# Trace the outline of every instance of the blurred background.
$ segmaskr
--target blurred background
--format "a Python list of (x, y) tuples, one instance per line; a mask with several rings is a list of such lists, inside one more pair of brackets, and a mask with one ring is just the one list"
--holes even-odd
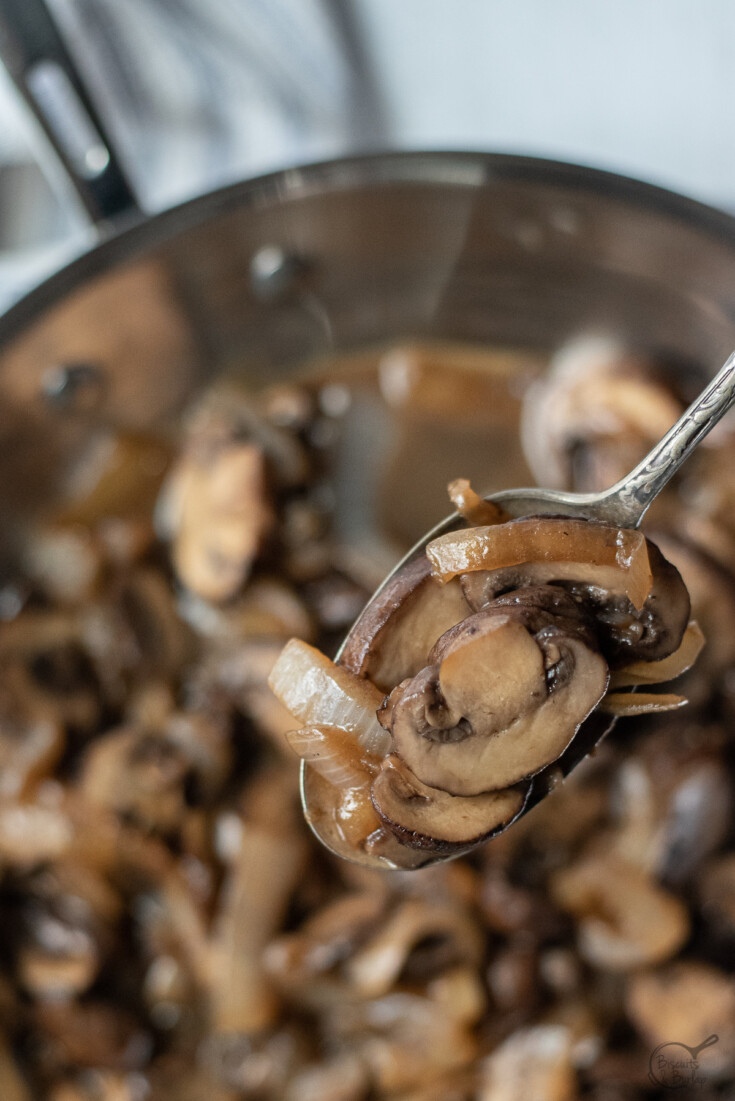
[[(729, 0), (616, 0), (615, 4), (567, 0), (278, 0), (46, 0), (55, 22), (85, 81), (143, 211), (151, 213), (246, 176), (304, 162), (379, 149), (484, 149), (535, 154), (597, 166), (653, 181), (733, 212), (735, 206), (735, 68), (735, 5)], [(93, 240), (87, 217), (64, 184), (43, 134), (5, 71), (0, 70), (0, 308)], [(51, 83), (44, 91), (61, 114), (65, 107)], [(0, 18), (19, 2), (0, 0)]]

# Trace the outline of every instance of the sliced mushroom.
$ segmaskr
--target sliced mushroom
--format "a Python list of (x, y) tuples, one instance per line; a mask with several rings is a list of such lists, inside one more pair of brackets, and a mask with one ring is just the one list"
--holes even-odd
[(678, 1045), (687, 1044), (696, 1045), (713, 1035), (719, 1040), (699, 1056), (701, 1077), (726, 1077), (729, 1081), (735, 1068), (735, 981), (731, 975), (720, 969), (695, 960), (679, 960), (667, 966), (631, 977), (627, 993), (627, 1008), (629, 1016), (647, 1043), (653, 1047), (663, 1044), (674, 1044), (668, 1053), (671, 1060), (691, 1058), (691, 1051)]
[(427, 663), (429, 651), (441, 634), (468, 615), (469, 608), (457, 580), (440, 586), (432, 576), (430, 561), (422, 555), (392, 578), (370, 602), (350, 632), (340, 658), (340, 664), (354, 673), (367, 677), (381, 690), (389, 691), (399, 682), (418, 673)]
[(93, 729), (99, 718), (101, 709), (100, 686), (86, 647), (78, 618), (73, 612), (35, 611), (28, 610), (12, 621), (0, 626), (0, 663), (3, 667), (6, 690), (15, 700), (17, 708), (55, 723), (86, 733)]
[[(594, 620), (603, 654), (614, 665), (663, 659), (677, 650), (690, 621), (691, 607), (688, 591), (676, 567), (663, 556), (656, 545), (639, 534), (580, 521), (556, 521), (540, 518), (477, 531), (495, 532), (507, 527), (507, 547), (496, 553), (495, 548), (453, 549), (450, 544), (426, 552), (448, 566), (450, 549), (456, 566), (462, 561), (479, 563), (512, 557), (518, 560), (517, 564), (486, 569), (480, 564), (461, 576), (462, 589), (471, 608), (480, 610), (502, 593), (540, 584), (562, 586), (587, 610)], [(576, 562), (554, 560), (562, 554), (581, 557), (588, 554), (586, 561)], [(529, 525), (526, 533), (512, 534), (513, 525)], [(623, 540), (616, 551), (616, 532)], [(524, 562), (523, 555), (539, 557)], [(574, 548), (578, 539), (580, 553)]]
[(203, 599), (218, 602), (229, 600), (240, 591), (273, 523), (273, 515), (266, 485), (265, 461), (262, 451), (253, 444), (234, 441), (203, 461), (196, 455), (183, 457), (164, 487), (159, 510), (161, 531), (173, 538), (173, 562), (178, 576), (184, 585)]
[(63, 525), (78, 525), (90, 529), (110, 518), (141, 518), (150, 525), (152, 511), (161, 483), (171, 459), (171, 448), (158, 436), (117, 432), (97, 436), (82, 457), (82, 461), (73, 472), (62, 505), (52, 520)]
[(706, 642), (698, 661), (683, 683), (685, 692), (693, 703), (703, 703), (721, 689), (735, 660), (735, 634), (732, 630), (732, 624), (735, 619), (735, 582), (732, 571), (725, 568), (712, 557), (710, 546), (695, 546), (677, 530), (673, 533), (656, 532), (656, 540), (665, 555), (679, 570), (691, 595), (692, 614), (701, 625)]
[(546, 375), (531, 387), (524, 398), (521, 428), (523, 450), (539, 485), (585, 492), (601, 491), (614, 484), (638, 463), (683, 412), (684, 407), (658, 363), (603, 337), (588, 336), (571, 341), (557, 352)]
[(343, 1005), (333, 1019), (334, 1030), (353, 1051), (358, 1051), (369, 1067), (378, 1097), (404, 1096), (409, 1091), (443, 1082), (450, 1071), (454, 1078), (478, 1056), (478, 1039), (465, 1022), (451, 1018), (440, 1003), (419, 993), (394, 991), (384, 997)]
[(597, 626), (601, 647), (608, 660), (617, 666), (635, 661), (658, 661), (674, 653), (681, 644), (691, 616), (691, 603), (688, 590), (677, 568), (663, 556), (657, 546), (647, 538), (646, 542), (652, 577), (652, 586), (640, 611), (626, 597), (617, 597), (574, 584), (568, 586), (573, 594), (578, 594), (589, 604)]
[(266, 971), (278, 989), (292, 1001), (316, 1009), (338, 1004), (351, 994), (351, 982), (346, 970), (351, 958), (379, 927), (386, 912), (387, 900), (383, 893), (361, 891), (357, 893), (345, 893), (308, 917), (298, 930), (276, 936), (264, 950), (263, 963)]
[(82, 994), (96, 979), (113, 943), (114, 930), (121, 911), (121, 899), (104, 878), (74, 859), (74, 853), (72, 859), (58, 862), (24, 879), (26, 896), (15, 932), (19, 939), (15, 954), (18, 979), (25, 990), (38, 1000), (68, 999)]
[(372, 786), (373, 803), (380, 818), (404, 846), (441, 854), (450, 854), (465, 851), (502, 831), (522, 813), (529, 789), (521, 787), (487, 793), (471, 797), (458, 797), (423, 784), (397, 755), (389, 755), (384, 760)]
[(621, 856), (668, 883), (684, 883), (701, 867), (703, 862), (722, 845), (732, 826), (733, 785), (731, 775), (721, 755), (728, 736), (720, 726), (699, 721), (673, 720), (658, 730), (649, 731), (642, 743), (618, 767), (611, 785), (611, 798), (616, 818), (611, 844)]
[(487, 996), (480, 974), (473, 967), (459, 965), (438, 975), (427, 984), (427, 994), (439, 1004), (445, 1013), (452, 1019), (464, 1024), (475, 1025), (483, 1018), (487, 1004)]
[(25, 566), (30, 576), (52, 600), (65, 604), (76, 604), (94, 597), (101, 583), (104, 567), (104, 557), (98, 541), (87, 528), (75, 525), (65, 526), (55, 523), (48, 523), (36, 531), (25, 554)]
[(518, 1015), (523, 1019), (527, 1019), (538, 1002), (540, 993), (537, 952), (533, 942), (521, 936), (510, 941), (494, 953), (486, 972), (488, 985), (495, 1006), (501, 1013)]
[(286, 820), (266, 825), (255, 815), (245, 823), (237, 856), (225, 880), (222, 899), (212, 936), (212, 979), (209, 991), (209, 1008), (213, 1027), (218, 1034), (256, 1033), (272, 1025), (278, 1017), (279, 1004), (264, 964), (264, 948), (280, 929), (291, 897), (304, 871), (305, 848), (302, 837), (293, 830), (291, 814), (287, 813)]
[(657, 661), (637, 661), (616, 670), (611, 677), (611, 689), (642, 685), (648, 685), (672, 680), (677, 678), (690, 669), (697, 659), (705, 643), (705, 638), (697, 622), (692, 620), (687, 627), (681, 644), (678, 649), (668, 656)]
[(188, 592), (184, 593), (178, 603), (178, 613), (199, 636), (226, 649), (246, 639), (255, 638), (287, 638), (294, 636), (310, 641), (314, 632), (312, 620), (302, 600), (292, 587), (277, 577), (263, 577), (252, 580), (240, 598), (224, 606), (205, 601)]
[(577, 1081), (572, 1058), (572, 1036), (568, 1029), (560, 1025), (539, 1025), (517, 1030), (493, 1052), (484, 1065), (478, 1101), (577, 1101)]
[[(130, 1073), (96, 1069), (92, 1071), (88, 1070), (56, 1083), (48, 1097), (48, 1101), (142, 1101), (149, 1086), (148, 1079), (138, 1072)], [(214, 1101), (214, 1095), (210, 1093), (208, 1098)]]
[(559, 871), (551, 881), (551, 893), (557, 904), (577, 918), (579, 952), (585, 960), (605, 971), (626, 971), (661, 962), (674, 956), (687, 940), (691, 928), (686, 907), (678, 898), (661, 888), (646, 874), (625, 859), (594, 850), (576, 863)]
[(188, 626), (177, 614), (175, 598), (171, 583), (160, 571), (149, 566), (144, 566), (120, 577), (110, 586), (103, 600), (85, 607), (80, 613), (81, 635), (97, 676), (111, 703), (121, 703), (132, 682), (155, 675), (170, 678), (178, 677), (184, 665), (195, 655), (194, 638)]
[(101, 736), (91, 745), (85, 754), (79, 788), (91, 802), (130, 817), (146, 827), (167, 832), (180, 827), (189, 804), (210, 801), (225, 777), (230, 763), (230, 749), (225, 732), (209, 717), (195, 713), (173, 713), (162, 728), (154, 731), (133, 727), (124, 727)]
[(407, 971), (416, 982), (422, 948), (428, 959), (423, 965), (431, 973), (440, 971), (448, 966), (463, 963), (477, 967), (484, 953), (484, 938), (478, 925), (463, 907), (416, 899), (404, 902), (393, 914), (386, 915), (379, 930), (354, 954), (347, 967), (348, 978), (362, 997), (376, 997), (386, 994)]
[(566, 630), (563, 620), (517, 607), (491, 608), (469, 617), (437, 644), (433, 655), (441, 660), (395, 690), (390, 704), (390, 727), (396, 752), (422, 782), (459, 797), (504, 789), (533, 775), (557, 760), (573, 739), (583, 721), (604, 696), (608, 681), (607, 663), (575, 632)]

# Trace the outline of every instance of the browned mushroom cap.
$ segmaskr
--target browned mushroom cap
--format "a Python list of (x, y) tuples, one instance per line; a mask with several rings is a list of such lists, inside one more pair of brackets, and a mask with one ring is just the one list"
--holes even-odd
[(154, 731), (133, 727), (125, 727), (110, 732), (94, 741), (85, 754), (81, 778), (81, 789), (90, 802), (129, 816), (147, 827), (167, 831), (179, 826), (190, 800), (201, 802), (211, 799), (226, 776), (230, 761), (230, 748), (225, 734), (217, 723), (203, 714), (182, 712), (171, 715), (162, 729)]
[(392, 914), (386, 915), (378, 928), (373, 927), (370, 940), (358, 950), (346, 966), (347, 975), (355, 990), (363, 997), (377, 997), (387, 993), (401, 979), (414, 981), (461, 964), (478, 967), (484, 956), (485, 938), (476, 920), (455, 900), (450, 904), (428, 899), (412, 899), (404, 902)]
[(658, 729), (651, 730), (618, 767), (611, 788), (611, 801), (615, 811), (615, 827), (609, 843), (619, 854), (669, 885), (686, 883), (721, 846), (732, 829), (733, 781), (722, 754), (729, 735), (718, 725), (673, 717)]
[(367, 677), (383, 691), (389, 691), (397, 683), (416, 674), (426, 664), (429, 652), (438, 637), (468, 614), (469, 608), (457, 580), (440, 586), (431, 575), (431, 563), (422, 555), (396, 574), (369, 603), (350, 632), (340, 658), (340, 664), (360, 675)]
[(558, 1024), (544, 1024), (516, 1030), (496, 1049), (482, 1067), (482, 1083), (478, 1098), (482, 1101), (574, 1101), (578, 1096), (573, 1054), (573, 1038), (569, 1029)]
[(519, 605), (488, 609), (467, 618), (439, 641), (432, 656), (439, 660), (396, 689), (390, 701), (390, 727), (396, 751), (421, 781), (459, 797), (504, 789), (535, 774), (559, 758), (608, 687), (607, 665), (584, 630), (570, 629), (569, 620)]
[(159, 508), (159, 528), (163, 535), (172, 539), (174, 567), (179, 578), (186, 587), (206, 600), (226, 601), (238, 592), (249, 575), (251, 567), (274, 520), (266, 485), (265, 459), (261, 449), (250, 443), (233, 441), (203, 458), (197, 455), (184, 455), (164, 486)]
[(690, 619), (691, 603), (688, 591), (677, 568), (663, 556), (657, 546), (647, 538), (646, 542), (653, 580), (650, 592), (643, 606), (638, 612), (626, 597), (612, 597), (595, 591), (594, 587), (568, 586), (573, 593), (579, 593), (590, 606), (595, 618), (602, 651), (611, 663), (617, 665), (635, 661), (653, 661), (662, 659), (673, 653), (680, 645)]
[(385, 758), (372, 787), (373, 804), (382, 821), (403, 845), (444, 855), (465, 851), (505, 829), (522, 812), (528, 793), (528, 787), (520, 787), (468, 797), (458, 797), (424, 784), (416, 777), (400, 758), (392, 754)]
[[(535, 634), (547, 627), (555, 626), (568, 632), (577, 634), (592, 650), (597, 648), (596, 636), (592, 620), (584, 604), (575, 601), (572, 595), (562, 587), (548, 584), (524, 586), (504, 593), (476, 611), (479, 615), (468, 617), (473, 623), (482, 624), (485, 617), (509, 615)], [(440, 662), (458, 639), (465, 636), (465, 619), (436, 639), (428, 657), (429, 663)]]
[(587, 337), (572, 341), (556, 354), (545, 377), (529, 388), (524, 400), (521, 429), (524, 454), (539, 484), (555, 488), (594, 492), (611, 486), (636, 465), (682, 413), (684, 407), (657, 363), (602, 337)]
[(606, 851), (604, 845), (597, 845), (575, 863), (558, 871), (551, 879), (551, 892), (556, 904), (576, 918), (580, 954), (592, 965), (606, 971), (625, 971), (664, 961), (674, 956), (688, 939), (691, 924), (686, 907), (680, 899), (658, 886), (647, 874), (628, 861)]
[[(678, 960), (667, 966), (632, 977), (628, 987), (627, 1007), (630, 1018), (649, 1045), (676, 1043), (698, 1043), (712, 1035), (719, 1036), (719, 1041), (700, 1055), (700, 1074), (704, 1077), (727, 1075), (730, 1080), (735, 1063), (735, 984), (732, 975), (707, 964), (692, 960)], [(678, 1054), (685, 1058), (689, 1053), (679, 1047)], [(678, 1053), (675, 1047), (671, 1052), (672, 1058)]]
[(23, 879), (24, 900), (14, 932), (18, 939), (14, 954), (19, 982), (34, 998), (41, 1000), (67, 999), (81, 994), (93, 983), (112, 944), (112, 931), (121, 907), (119, 896), (101, 875), (75, 861), (60, 861)]
[(735, 579), (730, 571), (712, 557), (711, 546), (694, 545), (677, 530), (676, 534), (656, 532), (656, 540), (665, 555), (681, 573), (691, 597), (692, 614), (702, 626), (706, 644), (693, 670), (686, 675), (685, 692), (692, 702), (703, 702), (720, 688), (735, 660), (735, 632), (731, 629), (735, 618)]

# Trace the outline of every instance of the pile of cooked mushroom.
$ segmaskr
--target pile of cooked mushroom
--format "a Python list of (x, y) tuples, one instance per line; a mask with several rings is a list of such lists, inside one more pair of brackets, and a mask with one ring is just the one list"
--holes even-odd
[(340, 854), (405, 867), (420, 867), (427, 859), (461, 853), (497, 835), (546, 794), (599, 739), (607, 724), (588, 722), (595, 709), (612, 716), (674, 709), (687, 701), (679, 695), (617, 691), (676, 678), (692, 665), (703, 643), (700, 628), (690, 618), (690, 597), (679, 573), (640, 532), (568, 517), (509, 518), (460, 479), (450, 489), (470, 527), (440, 536), (388, 581), (352, 628), (337, 665), (296, 639), (287, 644), (268, 681), (290, 713), (310, 725), (287, 735), (292, 748), (327, 782), (313, 792), (319, 828)]
[[(728, 506), (734, 444), (724, 428), (657, 510), (647, 536), (552, 518), (508, 521), (460, 481), (450, 493), (465, 522), (402, 573), (360, 617), (384, 565), (375, 566), (332, 517), (355, 381), (344, 376), (284, 384), (255, 393), (221, 382), (197, 401), (177, 427), (154, 436), (102, 427), (67, 478), (63, 500), (24, 534), (19, 569), (0, 586), (0, 1089), (3, 1101), (652, 1101), (663, 1088), (649, 1076), (653, 1050), (720, 1037), (698, 1055), (696, 1097), (723, 1101), (735, 1075), (735, 849), (731, 728), (735, 650), (735, 531)], [(404, 444), (449, 415), (476, 427), (491, 411), (501, 372), (486, 389), (478, 352), (410, 346), (411, 379), (453, 377), (451, 411), (441, 396), (420, 406), (386, 398)], [(615, 348), (605, 354), (609, 419), (576, 418), (565, 435), (561, 401), (558, 439), (570, 440), (586, 428), (584, 472), (610, 472), (626, 381), (635, 407), (644, 382), (672, 419), (685, 396), (677, 372)], [(525, 392), (523, 420), (570, 386), (567, 348)], [(305, 759), (330, 846), (363, 862), (340, 860), (314, 839), (300, 814), (298, 758)], [(661, 420), (652, 402), (620, 432), (622, 466), (644, 453)], [(405, 365), (400, 347), (370, 361), (375, 393)], [(326, 658), (350, 632), (339, 662)], [(298, 720), (272, 695), (269, 676)], [(504, 415), (521, 403), (510, 391)], [(566, 467), (573, 488), (581, 466)]]

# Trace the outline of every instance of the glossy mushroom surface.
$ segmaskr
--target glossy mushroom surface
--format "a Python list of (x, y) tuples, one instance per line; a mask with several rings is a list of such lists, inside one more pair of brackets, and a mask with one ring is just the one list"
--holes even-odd
[[(540, 799), (599, 739), (570, 748), (596, 707), (613, 716), (678, 706), (684, 699), (674, 695), (608, 693), (612, 676), (643, 665), (654, 684), (696, 660), (698, 645), (683, 646), (691, 610), (687, 590), (678, 572), (641, 533), (568, 517), (536, 517), (507, 520), (490, 503), (485, 508), (466, 482), (450, 487), (466, 514), (490, 522), (439, 537), (388, 581), (354, 624), (337, 665), (292, 640), (274, 666), (269, 684), (294, 717), (312, 726), (290, 742), (306, 763), (304, 794), (313, 829), (337, 853), (370, 865), (418, 867), (414, 851), (437, 858), (469, 850), (501, 832)], [(350, 770), (345, 733), (370, 753)], [(386, 737), (377, 737), (370, 712), (378, 694), (371, 672), (386, 695), (375, 713)], [(361, 714), (345, 718), (345, 704), (331, 693), (335, 683)], [(375, 829), (371, 805), (382, 825)]]

